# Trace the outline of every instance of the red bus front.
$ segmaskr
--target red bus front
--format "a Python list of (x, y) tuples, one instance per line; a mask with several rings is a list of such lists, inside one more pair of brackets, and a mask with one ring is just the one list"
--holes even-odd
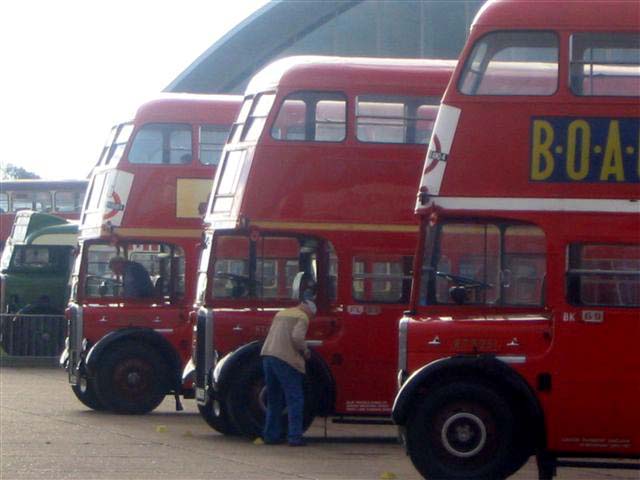
[(411, 313), (401, 320), (399, 378), (402, 386), (394, 404), (393, 419), (403, 427), (409, 453), (416, 468), (427, 478), (504, 478), (519, 468), (531, 454), (537, 454), (541, 475), (550, 479), (560, 456), (634, 457), (640, 454), (638, 409), (627, 407), (640, 402), (640, 357), (635, 354), (635, 340), (640, 334), (640, 294), (639, 136), (640, 48), (638, 4), (631, 2), (559, 2), (489, 1), (478, 16), (439, 113), (427, 155), (416, 208), (422, 225), (414, 272)]
[[(173, 95), (149, 102), (141, 106), (132, 122), (115, 126), (98, 163), (94, 168), (81, 219), (79, 249), (72, 278), (72, 293), (68, 312), (70, 323), (68, 347), (61, 361), (66, 363), (73, 391), (84, 404), (95, 409), (106, 409), (128, 413), (144, 413), (154, 409), (168, 393), (188, 393), (190, 385), (182, 385), (180, 373), (190, 353), (191, 324), (188, 319), (201, 240), (201, 223), (213, 174), (229, 129), (240, 105), (240, 97)], [(128, 288), (136, 281), (143, 287)], [(124, 265), (116, 269), (114, 262)]]
[(408, 206), (435, 115), (452, 64), (447, 62), (305, 57), (281, 60), (266, 68), (254, 78), (225, 150), (224, 158), (215, 181), (208, 214), (207, 245), (198, 276), (198, 323), (195, 353), (197, 395), (204, 418), (215, 428), (226, 433), (234, 431), (250, 436), (260, 435), (264, 413), (259, 346), (276, 311), (296, 304), (306, 288), (315, 296), (319, 311), (308, 332), (314, 355), (308, 366), (307, 424), (315, 415), (388, 416), (395, 387), (395, 364), (388, 359), (397, 357), (397, 318), (406, 307), (410, 285), (411, 253), (418, 227)]

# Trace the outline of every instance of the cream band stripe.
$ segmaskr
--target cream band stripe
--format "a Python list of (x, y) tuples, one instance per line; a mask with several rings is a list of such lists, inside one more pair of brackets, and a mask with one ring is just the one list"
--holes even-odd
[(305, 230), (342, 231), (372, 231), (381, 232), (416, 233), (420, 230), (418, 225), (399, 225), (381, 224), (331, 223), (297, 222), (256, 221), (251, 223), (252, 226), (268, 229), (282, 229)]

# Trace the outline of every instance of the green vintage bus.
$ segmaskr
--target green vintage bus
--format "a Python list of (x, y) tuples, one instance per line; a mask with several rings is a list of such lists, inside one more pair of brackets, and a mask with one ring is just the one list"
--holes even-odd
[(76, 223), (53, 215), (27, 210), (17, 212), (10, 236), (0, 259), (0, 312), (4, 314), (17, 312), (48, 315), (63, 314), (68, 298), (68, 280), (74, 249), (77, 244), (78, 227)]

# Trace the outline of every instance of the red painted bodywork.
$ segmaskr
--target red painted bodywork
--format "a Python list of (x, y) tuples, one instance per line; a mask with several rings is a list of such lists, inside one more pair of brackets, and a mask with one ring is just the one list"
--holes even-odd
[[(133, 178), (121, 225), (110, 229), (108, 219), (110, 210), (106, 207), (96, 213), (103, 219), (97, 236), (94, 225), (80, 224), (81, 238), (80, 259), (74, 273), (74, 282), (77, 286), (76, 297), (71, 300), (82, 308), (83, 334), (91, 346), (109, 333), (131, 327), (156, 330), (171, 344), (184, 363), (190, 355), (191, 325), (187, 318), (194, 292), (194, 282), (200, 247), (202, 220), (200, 216), (177, 218), (177, 183), (179, 179), (194, 179), (211, 180), (215, 171), (215, 165), (205, 165), (200, 162), (198, 145), (199, 125), (216, 125), (230, 127), (240, 106), (241, 96), (168, 95), (144, 104), (139, 108), (132, 122), (133, 130), (123, 154), (118, 162), (106, 163), (104, 157), (93, 170), (91, 179), (117, 171), (132, 174)], [(183, 297), (162, 304), (155, 300), (90, 297), (83, 290), (87, 267), (87, 245), (97, 242), (136, 241), (143, 242), (165, 242), (181, 247), (185, 256), (185, 292)], [(137, 131), (149, 123), (177, 123), (191, 126), (193, 158), (190, 163), (177, 165), (149, 164), (133, 164), (127, 158)], [(91, 193), (90, 189), (83, 214), (84, 220)]]
[[(531, 182), (529, 175), (531, 117), (608, 117), (638, 119), (639, 97), (577, 97), (568, 88), (569, 36), (577, 32), (631, 32), (637, 34), (640, 29), (640, 5), (636, 2), (541, 2), (523, 1), (491, 1), (480, 12), (442, 103), (462, 110), (438, 195), (431, 195), (424, 188), (416, 210), (422, 218), (423, 233), (416, 257), (423, 258), (424, 233), (430, 224), (452, 221), (479, 221), (495, 219), (530, 223), (544, 230), (546, 246), (546, 296), (542, 307), (421, 306), (418, 299), (420, 262), (416, 263), (411, 315), (404, 317), (407, 323), (405, 371), (407, 375), (436, 360), (455, 355), (482, 354), (521, 356), (526, 361), (510, 365), (528, 384), (543, 409), (546, 449), (555, 453), (633, 456), (640, 454), (640, 357), (637, 350), (640, 337), (640, 310), (636, 307), (572, 305), (567, 298), (568, 245), (578, 243), (639, 245), (640, 233), (640, 211), (634, 206), (640, 198), (638, 182)], [(464, 95), (456, 88), (461, 71), (476, 41), (491, 31), (539, 30), (556, 32), (560, 46), (558, 91), (548, 97)], [(509, 209), (511, 200), (519, 198), (552, 198), (562, 200), (627, 200), (619, 211), (599, 211), (595, 207), (582, 212), (549, 208)], [(475, 208), (469, 201), (464, 208), (447, 208), (447, 199), (495, 199), (494, 208)], [(538, 377), (549, 373), (553, 383), (549, 391), (539, 388)], [(602, 315), (601, 321), (589, 321), (592, 310)], [(637, 147), (632, 158), (624, 161), (638, 162)], [(430, 344), (436, 336), (441, 344)]]
[[(356, 139), (354, 105), (358, 95), (379, 94), (441, 97), (452, 70), (453, 62), (323, 58), (319, 57), (283, 59), (255, 76), (247, 90), (247, 98), (266, 92), (275, 92), (275, 101), (257, 142), (228, 143), (225, 152), (247, 150), (247, 158), (240, 173), (232, 211), (227, 214), (209, 213), (206, 219), (209, 238), (234, 231), (243, 233), (307, 235), (332, 244), (338, 258), (338, 277), (336, 300), (320, 293), (317, 300), (319, 312), (309, 327), (308, 340), (322, 340), (322, 345), (313, 347), (325, 362), (335, 382), (336, 399), (332, 409), (338, 414), (389, 415), (395, 387), (395, 361), (389, 361), (397, 356), (397, 318), (407, 305), (400, 303), (367, 303), (354, 299), (352, 290), (353, 258), (358, 255), (393, 256), (411, 256), (419, 225), (411, 211), (416, 180), (425, 152), (425, 144), (365, 144)], [(338, 92), (347, 99), (346, 138), (340, 142), (277, 141), (269, 134), (281, 103), (289, 94), (301, 91)], [(200, 304), (213, 309), (215, 351), (223, 355), (248, 342), (264, 338), (276, 310), (295, 305), (295, 300), (281, 301), (211, 298), (209, 291)], [(215, 193), (221, 177), (218, 173), (213, 188)], [(213, 281), (209, 270), (209, 284)]]

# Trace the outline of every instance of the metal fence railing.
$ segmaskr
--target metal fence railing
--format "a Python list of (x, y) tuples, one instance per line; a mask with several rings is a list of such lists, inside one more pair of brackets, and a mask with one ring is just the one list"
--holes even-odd
[(0, 314), (0, 344), (6, 355), (13, 356), (55, 357), (60, 355), (64, 349), (67, 325), (63, 315), (21, 314)]

